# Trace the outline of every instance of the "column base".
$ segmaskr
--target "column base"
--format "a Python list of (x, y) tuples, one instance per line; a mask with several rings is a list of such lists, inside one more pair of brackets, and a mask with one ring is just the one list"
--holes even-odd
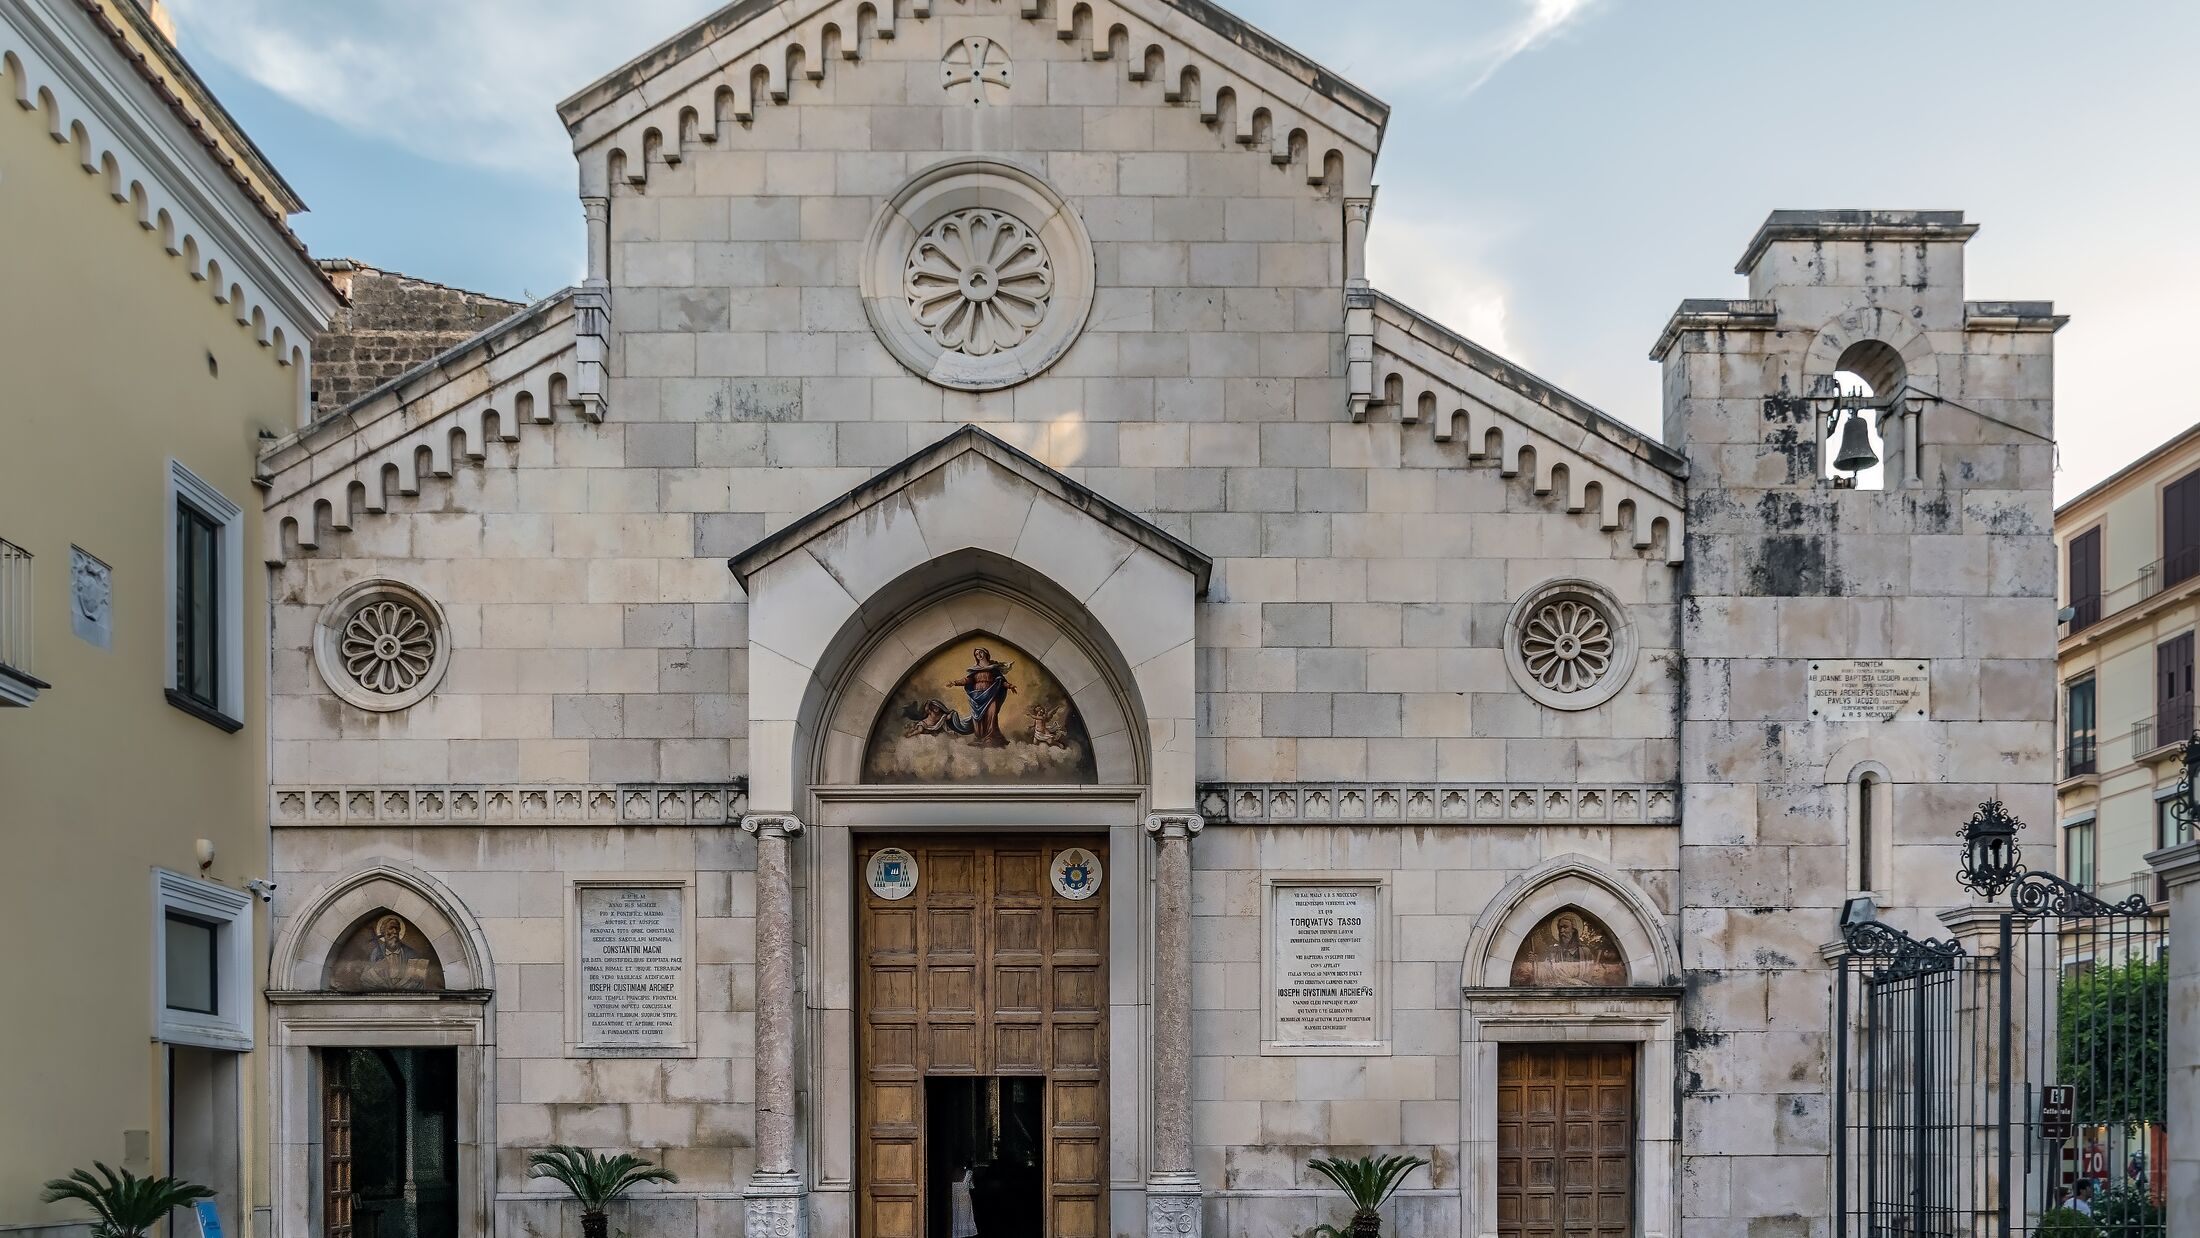
[(746, 1238), (801, 1238), (804, 1233), (805, 1195), (800, 1175), (758, 1174), (751, 1179), (744, 1203)]
[(1147, 1185), (1148, 1238), (1201, 1238), (1203, 1231), (1203, 1205), (1201, 1188), (1196, 1175), (1185, 1174), (1152, 1179)]

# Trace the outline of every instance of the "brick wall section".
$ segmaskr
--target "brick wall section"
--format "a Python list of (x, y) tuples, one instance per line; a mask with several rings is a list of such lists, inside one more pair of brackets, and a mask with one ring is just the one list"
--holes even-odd
[(349, 258), (322, 261), (321, 266), (350, 301), (313, 346), (313, 400), (316, 415), (344, 408), (373, 388), (425, 362), (522, 308), (519, 303), (367, 266)]

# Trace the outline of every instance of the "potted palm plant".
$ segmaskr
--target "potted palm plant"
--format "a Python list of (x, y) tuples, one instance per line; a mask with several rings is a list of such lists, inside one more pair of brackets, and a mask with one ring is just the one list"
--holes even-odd
[(581, 1207), (583, 1238), (608, 1238), (607, 1206), (634, 1186), (644, 1182), (678, 1182), (677, 1176), (671, 1171), (628, 1153), (602, 1158), (592, 1151), (567, 1145), (553, 1145), (530, 1155), (529, 1177), (550, 1178), (565, 1187)]
[(66, 1177), (46, 1181), (41, 1199), (46, 1203), (74, 1200), (91, 1208), (98, 1218), (93, 1229), (95, 1238), (140, 1238), (163, 1221), (172, 1209), (215, 1196), (211, 1189), (170, 1176), (139, 1178), (127, 1170), (115, 1171), (102, 1163), (94, 1162), (98, 1175), (79, 1168)]
[(1406, 1155), (1388, 1155), (1378, 1158), (1365, 1156), (1349, 1161), (1338, 1157), (1314, 1158), (1308, 1165), (1342, 1191), (1354, 1209), (1349, 1231), (1324, 1224), (1315, 1228), (1317, 1238), (1376, 1238), (1381, 1230), (1379, 1208), (1394, 1193), (1413, 1170), (1430, 1163), (1423, 1158)]

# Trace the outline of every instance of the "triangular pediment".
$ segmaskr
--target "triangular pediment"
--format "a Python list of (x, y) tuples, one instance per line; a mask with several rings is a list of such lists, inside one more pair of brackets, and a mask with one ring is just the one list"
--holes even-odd
[[(967, 425), (899, 462), (730, 559), (729, 566), (743, 587), (774, 563), (830, 536), (837, 530), (893, 506), (914, 491), (936, 488), (956, 466), (973, 463), (1010, 483), (1050, 497), (1076, 516), (1095, 523), (1181, 569), (1193, 579), (1195, 595), (1204, 596), (1211, 571), (1210, 558), (1145, 518), (1109, 500), (1017, 448), (975, 426)], [(986, 513), (973, 511), (964, 518), (988, 519)]]
[[(1121, 103), (1193, 107), (1208, 126), (1232, 130), (1238, 142), (1284, 165), (1304, 163), (1310, 183), (1344, 182), (1349, 192), (1365, 193), (1390, 109), (1371, 94), (1206, 0), (737, 0), (570, 96), (559, 107), (581, 163), (583, 193), (601, 193), (614, 183), (646, 184), (652, 166), (674, 165), (698, 149), (736, 147), (745, 129), (774, 107), (799, 103), (834, 75), (863, 72), (866, 61), (937, 61), (982, 18), (1000, 18), (1026, 53), (1049, 46), (1029, 33), (1052, 35), (1048, 57), (1110, 63), (1126, 82), (1146, 87), (1124, 92)], [(1030, 102), (1051, 103), (1044, 73), (1026, 74)]]

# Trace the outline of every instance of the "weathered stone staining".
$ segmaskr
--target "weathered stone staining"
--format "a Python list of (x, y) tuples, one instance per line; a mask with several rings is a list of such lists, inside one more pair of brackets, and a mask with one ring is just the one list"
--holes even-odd
[[(1828, 942), (1843, 898), (1868, 889), (1889, 919), (1922, 927), (1954, 903), (1952, 832), (1978, 798), (2045, 820), (2052, 680), (2050, 307), (1964, 301), (1961, 217), (1939, 212), (1775, 212), (1748, 249), (1746, 299), (1683, 302), (1653, 350), (1664, 369), (1664, 442), (1642, 435), (1369, 287), (1364, 252), (1384, 105), (1200, 0), (832, 2), (807, 8), (739, 3), (566, 101), (589, 235), (587, 279), (391, 380), (264, 454), (275, 554), (273, 793), (286, 1063), (274, 1083), (281, 1224), (313, 1233), (317, 1002), (336, 935), (379, 907), (402, 915), (444, 970), (434, 1019), (408, 993), (347, 994), (340, 1011), (379, 1042), (458, 1045), (468, 1233), (554, 1229), (564, 1205), (523, 1178), (524, 1150), (554, 1141), (645, 1151), (682, 1177), (629, 1203), (636, 1233), (918, 1235), (922, 1209), (866, 1206), (873, 1181), (918, 1182), (869, 1131), (922, 1127), (923, 1080), (882, 1077), (865, 1037), (905, 1025), (937, 1064), (982, 1030), (997, 1061), (1048, 1007), (1024, 989), (1013, 899), (988, 920), (986, 980), (917, 982), (895, 915), (1021, 888), (1104, 930), (1104, 980), (1058, 1001), (1106, 1024), (1097, 1083), (1069, 1040), (1033, 1070), (1102, 1097), (1105, 1150), (1057, 1156), (1050, 1235), (1287, 1233), (1337, 1218), (1305, 1160), (1373, 1148), (1424, 1155), (1390, 1221), (1406, 1238), (1483, 1238), (1500, 1232), (1499, 1082), (1584, 1042), (1621, 1047), (1635, 1088), (1625, 1234), (1821, 1234), (1829, 1216)], [(1884, 491), (1822, 481), (1820, 396), (1858, 366), (1895, 402)], [(604, 945), (664, 939), (676, 917), (686, 1008), (606, 1001)], [(1892, 834), (1870, 873), (1855, 864), (1855, 787), (1868, 771)], [(1052, 838), (1027, 873), (971, 875), (1033, 832)], [(369, 590), (432, 618), (434, 668), (401, 608), (356, 623)], [(645, 894), (621, 938), (601, 918), (623, 890)]]

